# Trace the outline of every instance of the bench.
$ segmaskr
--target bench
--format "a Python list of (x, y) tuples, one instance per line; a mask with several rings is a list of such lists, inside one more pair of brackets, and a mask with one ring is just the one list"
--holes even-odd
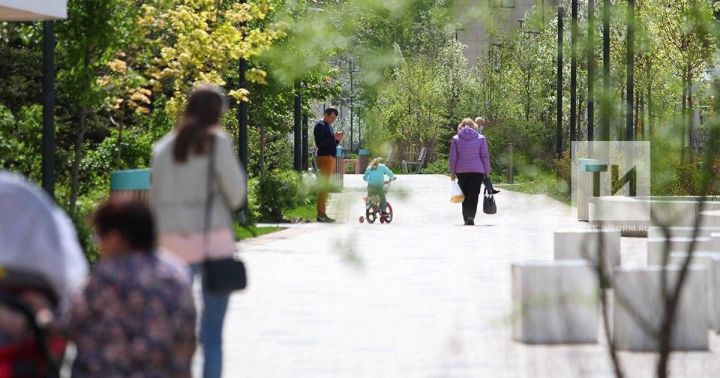
[(427, 153), (427, 147), (421, 147), (419, 154), (418, 159), (414, 161), (402, 160), (401, 165), (402, 165), (402, 169), (405, 174), (412, 173), (419, 174), (425, 162)]

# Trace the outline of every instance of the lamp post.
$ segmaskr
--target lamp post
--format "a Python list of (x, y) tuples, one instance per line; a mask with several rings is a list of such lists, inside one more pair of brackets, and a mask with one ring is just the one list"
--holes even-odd
[(360, 72), (355, 67), (353, 59), (349, 59), (349, 64), (350, 86), (350, 151), (353, 152), (354, 150), (354, 90), (354, 73)]
[(626, 97), (626, 131), (625, 140), (630, 141), (634, 141), (633, 105), (634, 103), (634, 34), (635, 12), (635, 0), (628, 0), (627, 7), (627, 36), (626, 55), (627, 69), (626, 78), (627, 78), (626, 85), (627, 90)]
[[(532, 63), (533, 65), (532, 56), (529, 60), (523, 55), (526, 50), (524, 43), (518, 43), (516, 52), (518, 56), (518, 60), (520, 67), (524, 73), (524, 83), (526, 92), (525, 105), (525, 117), (526, 121), (529, 121), (531, 108), (531, 97), (530, 88), (532, 80)], [(530, 43), (530, 46), (534, 46), (535, 37), (540, 34), (537, 30), (528, 29), (524, 28), (525, 19), (519, 19), (518, 21), (520, 29), (520, 33), (525, 36), (529, 36), (532, 40), (533, 43)]]
[(563, 17), (564, 9), (561, 5), (557, 11), (558, 32), (557, 49), (557, 67), (556, 108), (556, 120), (557, 124), (556, 131), (556, 152), (558, 158), (562, 158), (563, 150), (563, 129), (562, 125), (563, 121), (563, 111), (562, 107), (563, 103), (563, 37), (564, 29)]
[(294, 146), (294, 169), (299, 172), (302, 170), (302, 101), (301, 84), (297, 81), (294, 86), (295, 95), (294, 96)]
[[(240, 161), (247, 174), (248, 168), (248, 103), (245, 101), (240, 101), (238, 105), (238, 152)], [(246, 73), (248, 69), (248, 61), (242, 57), (239, 62), (239, 89), (248, 89), (248, 83), (246, 77)], [(242, 210), (241, 219), (245, 224), (248, 218), (247, 199), (247, 184), (246, 182), (245, 201), (246, 206)], [(244, 4), (248, 0), (239, 0), (239, 4)], [(242, 21), (241, 26), (242, 27), (246, 26), (246, 22)]]
[(595, 15), (594, 17), (595, 0), (588, 0), (588, 12), (587, 16), (588, 20), (587, 53), (587, 65), (588, 69), (587, 78), (588, 98), (587, 113), (588, 130), (587, 141), (594, 141), (594, 112), (595, 102), (594, 98), (595, 62), (595, 39), (594, 41), (595, 35)]
[(43, 189), (54, 199), (55, 177), (55, 143), (54, 114), (55, 92), (54, 88), (55, 82), (54, 55), (55, 42), (54, 27), (54, 21), (43, 21), (43, 78), (42, 82), (43, 104), (43, 130), (42, 153), (42, 181)]
[(577, 46), (578, 24), (578, 4), (577, 0), (571, 0), (571, 62), (570, 95), (570, 128), (569, 132), (570, 142), (576, 141), (577, 123)]
[(610, 86), (610, 14), (611, 0), (604, 0), (603, 5), (603, 93), (601, 114), (602, 116), (602, 133), (601, 140), (606, 141), (610, 140)]
[(308, 138), (309, 132), (309, 119), (307, 114), (305, 113), (302, 118), (303, 129), (302, 142), (302, 171), (308, 171), (309, 167), (308, 165), (309, 153), (309, 145), (308, 147), (309, 142)]

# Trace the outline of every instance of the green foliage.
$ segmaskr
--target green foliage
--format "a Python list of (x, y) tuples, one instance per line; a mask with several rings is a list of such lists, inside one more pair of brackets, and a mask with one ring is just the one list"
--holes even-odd
[(38, 105), (22, 106), (15, 117), (7, 108), (0, 104), (0, 167), (23, 174), (36, 183), (41, 181), (41, 161), (42, 153), (41, 149), (42, 135), (42, 107)]
[(255, 197), (260, 220), (277, 222), (284, 220), (284, 212), (307, 203), (307, 191), (303, 184), (302, 176), (296, 172), (289, 170), (276, 170), (259, 178), (255, 190)]
[(438, 155), (436, 160), (428, 164), (422, 169), (421, 173), (426, 174), (436, 174), (449, 175), (449, 170), (448, 155)]

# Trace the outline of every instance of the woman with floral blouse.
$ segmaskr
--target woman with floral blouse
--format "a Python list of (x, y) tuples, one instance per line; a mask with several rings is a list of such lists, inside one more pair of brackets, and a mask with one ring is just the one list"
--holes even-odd
[(196, 347), (195, 328), (196, 317), (190, 284), (190, 275), (186, 265), (172, 257), (155, 249), (155, 225), (149, 209), (142, 203), (128, 199), (112, 199), (97, 210), (93, 220), (97, 235), (101, 259), (95, 265), (84, 289), (74, 302), (69, 322), (69, 336), (76, 345), (77, 355), (73, 367), (73, 377), (190, 377), (191, 361)]

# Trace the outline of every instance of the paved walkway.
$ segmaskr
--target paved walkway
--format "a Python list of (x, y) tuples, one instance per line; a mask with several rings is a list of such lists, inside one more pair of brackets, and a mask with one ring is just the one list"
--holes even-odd
[[(514, 261), (552, 258), (552, 230), (561, 227), (583, 227), (571, 218), (568, 207), (547, 197), (503, 191), (497, 198), (499, 211), (495, 216), (478, 216), (476, 228), (461, 226), (460, 206), (448, 203), (449, 180), (441, 176), (400, 176), (388, 198), (395, 208), (395, 219), (391, 225), (359, 224), (357, 218), (363, 213), (362, 182), (358, 176), (346, 176), (346, 194), (332, 196), (332, 214), (344, 223), (332, 225), (308, 224), (243, 243), (242, 251), (249, 270), (250, 288), (232, 298), (226, 326), (226, 377), (611, 377), (610, 368), (602, 346), (527, 346), (511, 341), (510, 314), (510, 264)], [(716, 353), (676, 353), (673, 365), (674, 377), (720, 377), (720, 359)], [(624, 353), (623, 358), (630, 377), (652, 377), (653, 354)], [(642, 239), (623, 239), (626, 261), (642, 264)], [(710, 342), (715, 351), (720, 349), (717, 336)]]

